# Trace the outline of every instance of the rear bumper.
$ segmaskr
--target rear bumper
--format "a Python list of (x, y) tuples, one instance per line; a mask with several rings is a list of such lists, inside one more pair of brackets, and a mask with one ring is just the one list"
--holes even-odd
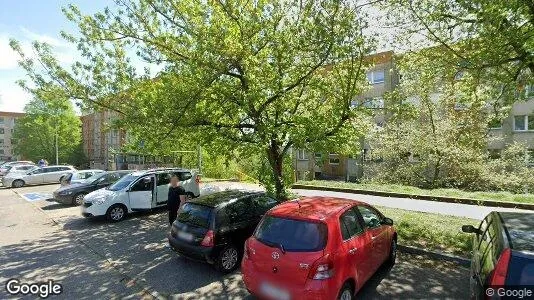
[(217, 247), (207, 247), (191, 245), (183, 241), (169, 233), (168, 236), (169, 245), (170, 245), (172, 249), (182, 256), (195, 260), (210, 263), (208, 264), (213, 264), (215, 261), (217, 251)]
[(54, 197), (53, 200), (59, 203), (66, 204), (72, 204), (73, 202), (73, 195), (61, 195), (54, 193)]
[(306, 283), (302, 286), (297, 287), (294, 283), (282, 282), (274, 282), (270, 280), (265, 280), (266, 274), (257, 271), (248, 259), (243, 259), (241, 267), (243, 281), (244, 281), (246, 288), (251, 294), (262, 299), (269, 299), (261, 293), (260, 287), (263, 282), (267, 282), (283, 289), (289, 293), (291, 300), (311, 300), (336, 299), (338, 292), (334, 285), (332, 280), (306, 280)]

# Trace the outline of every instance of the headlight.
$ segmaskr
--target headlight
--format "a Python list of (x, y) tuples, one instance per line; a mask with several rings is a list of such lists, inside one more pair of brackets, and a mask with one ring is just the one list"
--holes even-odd
[(98, 205), (103, 204), (105, 201), (106, 203), (107, 197), (103, 196), (98, 196), (100, 197), (94, 198), (92, 202)]

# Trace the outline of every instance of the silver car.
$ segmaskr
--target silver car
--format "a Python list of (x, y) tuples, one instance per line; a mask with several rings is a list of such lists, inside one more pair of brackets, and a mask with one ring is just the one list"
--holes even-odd
[(19, 173), (9, 174), (2, 178), (2, 182), (3, 186), (8, 187), (21, 187), (28, 184), (32, 185), (52, 183), (59, 183), (61, 178), (62, 177), (77, 170), (72, 166), (58, 165), (56, 166), (48, 166), (34, 169), (26, 173)]

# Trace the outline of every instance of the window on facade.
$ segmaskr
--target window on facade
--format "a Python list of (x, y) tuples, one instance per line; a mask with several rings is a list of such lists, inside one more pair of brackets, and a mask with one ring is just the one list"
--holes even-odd
[(300, 160), (308, 160), (308, 155), (305, 149), (299, 149), (297, 152), (297, 159)]
[(0, 134), (4, 134), (5, 132), (4, 128), (0, 128)]
[(518, 116), (514, 116), (514, 129), (515, 131), (519, 131), (534, 130), (534, 115), (516, 115)]
[(514, 116), (514, 130), (518, 131), (522, 131), (527, 130), (526, 125), (527, 125), (526, 120), (527, 116), (525, 115), (517, 115), (519, 116)]
[(534, 96), (534, 85), (532, 84), (530, 84), (525, 86), (525, 93), (526, 97), (529, 97)]
[(339, 156), (335, 153), (330, 153), (329, 162), (329, 164), (334, 165), (338, 165), (340, 162)]
[(5, 143), (4, 139), (0, 139), (0, 145), (4, 145)]
[(384, 83), (385, 81), (385, 71), (383, 70), (375, 70), (367, 73), (367, 77), (369, 82), (372, 84)]
[(4, 125), (4, 117), (0, 117), (0, 125)]
[(0, 149), (0, 154), (3, 155), (4, 153), (4, 149)]

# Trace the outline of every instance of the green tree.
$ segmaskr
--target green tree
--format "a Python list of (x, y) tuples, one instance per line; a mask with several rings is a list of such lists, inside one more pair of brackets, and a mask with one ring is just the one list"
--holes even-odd
[[(351, 107), (351, 102), (366, 86), (364, 57), (373, 49), (374, 42), (363, 34), (367, 27), (363, 12), (354, 1), (331, 0), (311, 1), (222, 1), (116, 0), (116, 7), (87, 17), (72, 5), (64, 10), (67, 17), (78, 24), (80, 35), (63, 34), (66, 39), (76, 44), (83, 58), (68, 69), (61, 67), (47, 45), (34, 43), (38, 63), (25, 55), (15, 40), (10, 44), (23, 58), (21, 62), (33, 84), (54, 84), (60, 87), (73, 99), (79, 99), (85, 106), (112, 109), (121, 113), (120, 123), (133, 137), (153, 145), (162, 142), (193, 148), (198, 143), (208, 145), (219, 153), (238, 153), (243, 157), (260, 157), (266, 173), (259, 177), (267, 187), (272, 187), (279, 199), (285, 198), (284, 165), (291, 147), (336, 148), (338, 152), (352, 148), (358, 137), (365, 114), (362, 109)], [(146, 72), (138, 77), (128, 49), (135, 49), (135, 60), (159, 65), (164, 70), (155, 77)]]
[(57, 139), (59, 163), (71, 163), (77, 165), (84, 162), (83, 153), (81, 150), (81, 123), (80, 118), (76, 115), (72, 104), (69, 99), (65, 98), (64, 93), (58, 89), (51, 88), (47, 90), (34, 90), (34, 99), (29, 102), (25, 107), (25, 115), (17, 120), (14, 128), (13, 139), (15, 143), (14, 148), (15, 153), (25, 158), (34, 161), (44, 158), (51, 163), (55, 163), (56, 155), (56, 137)]
[[(504, 85), (516, 89), (524, 89), (525, 84), (532, 83), (532, 74), (534, 70), (534, 37), (532, 33), (534, 29), (534, 3), (529, 0), (391, 0), (381, 6), (389, 8), (388, 15), (391, 22), (397, 29), (398, 42), (409, 50), (415, 50), (427, 47), (434, 47), (434, 54), (440, 54), (454, 59), (448, 61), (453, 68), (462, 68), (473, 71), (480, 71), (491, 72), (493, 77)], [(514, 99), (521, 99), (525, 95), (518, 95)]]

